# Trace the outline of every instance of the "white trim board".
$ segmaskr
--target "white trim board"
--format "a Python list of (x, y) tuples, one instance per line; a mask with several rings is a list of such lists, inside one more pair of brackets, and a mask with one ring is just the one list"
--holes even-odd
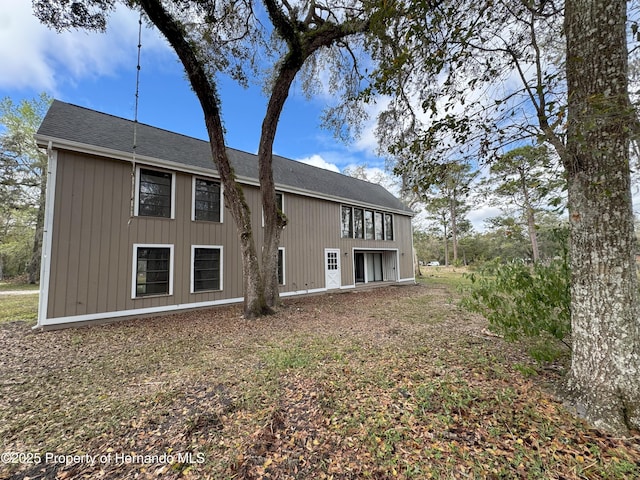
[(49, 146), (48, 153), (47, 182), (45, 196), (46, 196), (43, 234), (41, 258), (40, 289), (37, 324), (34, 328), (41, 326), (47, 317), (47, 313), (49, 293), (51, 261), (51, 253), (53, 237), (53, 230), (54, 205), (57, 169), (57, 150), (52, 150)]

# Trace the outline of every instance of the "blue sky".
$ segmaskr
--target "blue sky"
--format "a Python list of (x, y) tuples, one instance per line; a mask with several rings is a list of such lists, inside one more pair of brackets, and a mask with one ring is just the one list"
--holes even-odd
[[(32, 15), (30, 0), (3, 0), (0, 4), (0, 93), (0, 98), (9, 97), (15, 101), (34, 98), (43, 91), (60, 100), (130, 119), (134, 118), (138, 32), (138, 15), (120, 6), (111, 17), (106, 35), (76, 31), (58, 34), (41, 25)], [(194, 93), (190, 89), (176, 56), (157, 32), (143, 28), (142, 43), (138, 121), (198, 138), (206, 139), (203, 115)], [(321, 95), (309, 100), (296, 88), (289, 97), (280, 122), (274, 148), (276, 154), (339, 171), (349, 166), (366, 164), (370, 167), (384, 168), (383, 161), (375, 153), (375, 143), (370, 129), (356, 142), (348, 146), (335, 140), (330, 132), (320, 128), (320, 114), (329, 99)], [(258, 84), (245, 89), (226, 79), (221, 84), (223, 120), (227, 131), (226, 141), (228, 146), (253, 153), (257, 152), (261, 124), (267, 102)]]
[[(106, 34), (73, 31), (59, 34), (42, 26), (33, 15), (30, 0), (0, 0), (0, 98), (9, 97), (17, 102), (24, 98), (31, 99), (44, 92), (57, 99), (99, 111), (130, 119), (134, 118), (138, 32), (138, 14), (120, 6), (111, 14)], [(375, 154), (376, 146), (372, 120), (366, 125), (360, 138), (347, 146), (336, 140), (330, 132), (319, 127), (321, 110), (332, 100), (324, 92), (309, 100), (301, 92), (299, 88), (293, 88), (280, 120), (273, 153), (336, 171), (359, 165), (368, 165), (370, 177), (380, 177), (385, 162)], [(202, 139), (207, 138), (202, 112), (175, 54), (157, 31), (143, 28), (138, 117), (140, 122)], [(230, 80), (223, 80), (220, 86), (223, 120), (227, 131), (226, 142), (228, 146), (253, 153), (257, 152), (261, 124), (267, 101), (257, 84), (246, 90)], [(498, 208), (480, 205), (467, 216), (477, 230), (482, 231), (484, 218), (499, 214)]]

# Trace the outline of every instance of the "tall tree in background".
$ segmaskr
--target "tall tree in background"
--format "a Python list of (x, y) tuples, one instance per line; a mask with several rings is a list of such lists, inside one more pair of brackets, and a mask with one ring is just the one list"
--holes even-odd
[(460, 229), (460, 224), (464, 219), (464, 215), (470, 210), (469, 197), (470, 185), (475, 176), (470, 165), (463, 162), (448, 162), (425, 170), (421, 169), (413, 176), (414, 190), (420, 193), (426, 206), (426, 210), (436, 220), (443, 230), (445, 246), (445, 264), (449, 265), (448, 244), (448, 238), (451, 237), (452, 242), (453, 264), (458, 263), (458, 237)]
[(546, 145), (536, 146), (529, 145), (511, 150), (492, 163), (490, 169), (490, 174), (483, 183), (491, 189), (491, 194), (498, 198), (497, 204), (508, 210), (518, 209), (525, 223), (530, 241), (533, 261), (538, 262), (540, 258), (537, 230), (537, 213), (542, 209), (547, 209), (560, 203), (560, 192), (565, 183), (563, 173), (558, 171), (555, 167)]
[(425, 206), (425, 210), (427, 214), (427, 218), (433, 222), (432, 232), (441, 235), (441, 240), (443, 245), (444, 265), (449, 267), (449, 247), (450, 227), (451, 223), (450, 216), (449, 199), (442, 197), (436, 197), (426, 202)]
[[(247, 319), (271, 312), (278, 300), (277, 266), (279, 238), (287, 220), (277, 206), (272, 167), (272, 149), (280, 116), (294, 80), (304, 68), (308, 78), (317, 77), (318, 70), (331, 62), (332, 90), (338, 89), (338, 83), (347, 90), (358, 87), (360, 76), (355, 65), (357, 57), (347, 43), (350, 38), (356, 39), (369, 28), (370, 15), (358, 0), (300, 3), (275, 0), (264, 0), (262, 4), (271, 23), (269, 28), (265, 27), (253, 11), (256, 6), (251, 0), (228, 0), (219, 2), (212, 0), (134, 0), (121, 2), (131, 7), (141, 9), (149, 20), (166, 38), (178, 56), (202, 108), (214, 162), (224, 187), (225, 199), (237, 226), (243, 261), (244, 295), (244, 313)], [(261, 55), (270, 62), (266, 67), (270, 72), (267, 88), (269, 96), (258, 149), (259, 177), (264, 218), (264, 240), (260, 262), (251, 222), (251, 212), (227, 156), (217, 79), (218, 73), (226, 73), (243, 83), (248, 82), (247, 71), (256, 73)], [(105, 29), (108, 13), (113, 10), (117, 0), (34, 0), (35, 15), (46, 24), (59, 30), (69, 28)], [(348, 53), (342, 56), (341, 47)]]
[(628, 95), (628, 60), (626, 26), (626, 0), (565, 0), (565, 27), (567, 46), (568, 121), (566, 152), (562, 157), (568, 178), (572, 281), (571, 286), (572, 356), (569, 386), (579, 412), (599, 427), (621, 432), (640, 428), (640, 315), (635, 247), (634, 222), (631, 198), (629, 154), (631, 135), (638, 123)]
[[(387, 113), (381, 117), (380, 130), (391, 153), (404, 160), (398, 164), (401, 170), (414, 170), (416, 165), (429, 168), (445, 159), (467, 155), (490, 160), (506, 146), (526, 140), (542, 140), (552, 145), (563, 163), (568, 181), (572, 274), (571, 308), (573, 335), (573, 356), (569, 385), (579, 413), (599, 427), (621, 432), (640, 427), (640, 329), (629, 167), (630, 132), (637, 132), (637, 121), (628, 94), (626, 0), (447, 0), (440, 2), (417, 1), (411, 3), (412, 17), (407, 17), (404, 4), (393, 4), (399, 12), (390, 19), (388, 46), (375, 52), (381, 66), (374, 88), (394, 98)], [(422, 107), (404, 108), (404, 103)]]
[(5, 129), (0, 135), (0, 199), (2, 215), (7, 221), (7, 226), (11, 224), (12, 211), (21, 211), (22, 222), (33, 216), (34, 231), (31, 256), (27, 268), (29, 283), (38, 283), (39, 279), (44, 221), (44, 210), (46, 187), (47, 155), (37, 147), (34, 136), (52, 100), (46, 94), (41, 94), (39, 98), (30, 101), (24, 100), (17, 104), (7, 97), (0, 102), (0, 123)]

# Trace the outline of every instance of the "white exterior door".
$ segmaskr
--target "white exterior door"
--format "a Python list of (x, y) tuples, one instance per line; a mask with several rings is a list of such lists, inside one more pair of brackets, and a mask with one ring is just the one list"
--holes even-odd
[(341, 278), (340, 255), (340, 249), (325, 249), (325, 285), (327, 289), (337, 289), (341, 287)]

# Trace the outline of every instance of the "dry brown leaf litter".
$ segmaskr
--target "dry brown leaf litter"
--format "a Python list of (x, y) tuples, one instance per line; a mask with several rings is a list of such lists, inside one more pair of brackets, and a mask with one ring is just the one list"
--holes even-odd
[(0, 464), (0, 478), (245, 478), (336, 478), (545, 478), (640, 478), (639, 439), (617, 439), (588, 428), (571, 416), (541, 385), (558, 379), (550, 371), (525, 379), (513, 365), (529, 362), (515, 347), (486, 334), (486, 322), (457, 309), (452, 290), (412, 285), (287, 300), (276, 315), (254, 321), (242, 321), (239, 308), (212, 309), (96, 327), (35, 334), (22, 322), (0, 326), (0, 445), (3, 452), (101, 456), (110, 462)]

